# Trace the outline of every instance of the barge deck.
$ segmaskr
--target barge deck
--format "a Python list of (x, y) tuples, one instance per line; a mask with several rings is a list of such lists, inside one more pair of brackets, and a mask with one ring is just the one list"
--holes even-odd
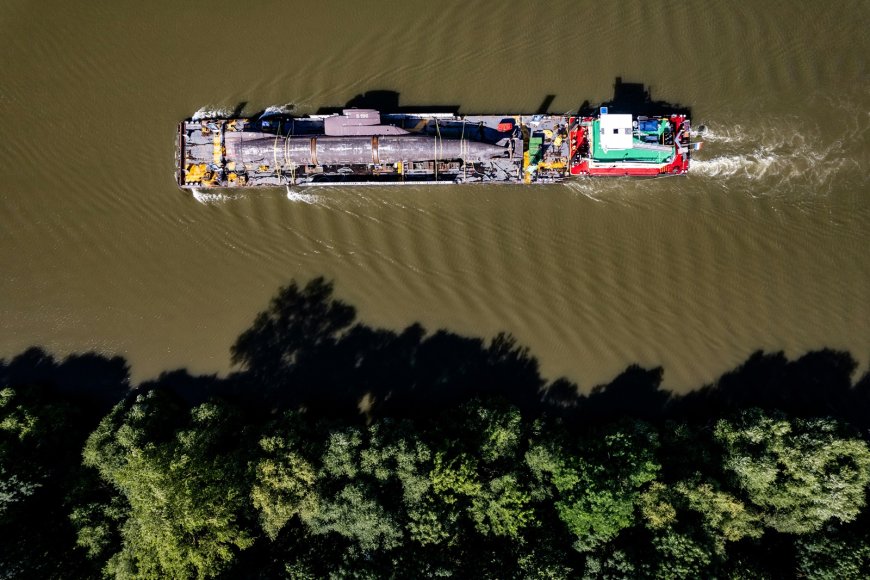
[(284, 114), (265, 114), (251, 118), (190, 118), (178, 125), (176, 181), (183, 189), (306, 186), (330, 184), (476, 183), (554, 183), (576, 176), (651, 176), (685, 174), (689, 169), (690, 151), (701, 145), (690, 141), (690, 120), (684, 115), (650, 117), (608, 113), (604, 106), (595, 116), (557, 115), (461, 115), (449, 113), (384, 113), (371, 109), (345, 109), (341, 114), (296, 116)]

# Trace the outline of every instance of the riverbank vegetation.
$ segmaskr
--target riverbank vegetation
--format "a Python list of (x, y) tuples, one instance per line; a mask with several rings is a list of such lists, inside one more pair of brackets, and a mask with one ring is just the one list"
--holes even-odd
[(333, 298), (331, 284), (318, 280), (284, 287), (231, 349), (238, 371), (224, 378), (174, 371), (131, 389), (124, 360), (84, 354), (60, 362), (36, 348), (0, 364), (0, 573), (1, 577), (260, 578), (384, 577), (587, 578), (857, 578), (870, 576), (870, 515), (866, 506), (870, 471), (870, 378), (852, 379), (857, 365), (847, 353), (820, 350), (790, 362), (781, 354), (756, 353), (738, 369), (686, 396), (674, 396), (661, 387), (662, 370), (633, 367), (584, 397), (569, 380), (544, 381), (531, 354), (504, 334), (487, 341), (412, 326), (397, 333), (357, 323), (354, 308)]

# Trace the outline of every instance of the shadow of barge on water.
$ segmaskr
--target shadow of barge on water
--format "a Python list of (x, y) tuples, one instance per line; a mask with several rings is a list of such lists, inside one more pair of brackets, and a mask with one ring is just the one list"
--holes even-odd
[[(591, 116), (598, 113), (600, 106), (608, 107), (611, 112), (650, 116), (682, 114), (691, 118), (691, 109), (686, 106), (661, 100), (652, 100), (651, 89), (643, 83), (623, 82), (622, 77), (615, 77), (613, 98), (596, 105), (585, 100), (574, 112), (579, 116)], [(320, 106), (315, 114), (324, 115), (340, 114), (345, 108), (374, 109), (384, 113), (407, 114), (428, 114), (445, 113), (457, 115), (462, 107), (457, 104), (432, 104), (404, 105), (400, 104), (400, 92), (387, 89), (372, 89), (356, 95), (351, 98), (342, 105)], [(249, 102), (241, 100), (233, 109), (231, 117), (247, 117), (254, 119), (274, 115), (291, 115), (295, 107), (289, 104), (279, 108), (280, 112), (276, 112), (275, 108), (263, 109), (245, 116), (244, 111)], [(557, 95), (547, 93), (535, 111), (515, 111), (521, 114), (550, 114), (552, 105)], [(514, 111), (490, 111), (474, 110), (472, 114), (510, 114)]]

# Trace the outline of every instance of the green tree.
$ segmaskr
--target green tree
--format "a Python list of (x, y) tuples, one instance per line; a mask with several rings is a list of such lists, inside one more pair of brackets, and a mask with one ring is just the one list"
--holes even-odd
[(376, 491), (370, 487), (360, 484), (347, 484), (336, 494), (323, 499), (317, 510), (304, 514), (303, 520), (313, 534), (321, 535), (333, 532), (353, 541), (363, 551), (387, 550), (400, 546), (403, 535), (402, 531), (392, 514), (387, 511), (377, 499)]
[(865, 442), (839, 435), (841, 428), (833, 419), (802, 420), (768, 416), (759, 411), (745, 412), (737, 421), (720, 420), (715, 427), (715, 438), (722, 445), (724, 453), (723, 467), (735, 477), (737, 484), (751, 502), (760, 508), (764, 523), (780, 532), (805, 533), (816, 531), (831, 519), (848, 522), (854, 519), (865, 504), (865, 491), (870, 479), (870, 450)]
[(0, 577), (55, 577), (59, 575), (86, 576), (95, 573), (84, 553), (77, 550), (75, 530), (68, 518), (68, 496), (83, 476), (80, 460), (80, 450), (89, 430), (90, 417), (84, 417), (77, 403), (63, 398), (47, 386), (30, 384), (0, 388), (0, 538)]
[[(101, 501), (91, 501), (74, 505), (71, 510), (69, 517), (77, 532), (77, 545), (86, 550), (88, 557), (95, 560), (103, 560), (111, 556), (113, 550), (117, 550), (120, 539), (120, 528), (123, 522), (129, 515), (128, 505), (122, 495), (109, 495)], [(90, 482), (94, 488), (100, 487), (101, 481)]]
[(701, 482), (697, 477), (689, 481), (681, 481), (671, 485), (655, 482), (640, 497), (640, 510), (644, 517), (646, 527), (652, 531), (652, 555), (643, 556), (644, 567), (653, 578), (692, 578), (709, 576), (709, 567), (727, 557), (728, 542), (735, 542), (745, 538), (759, 539), (763, 533), (760, 516), (738, 499), (709, 482)]
[(526, 464), (544, 488), (543, 494), (552, 495), (554, 506), (560, 518), (575, 538), (575, 549), (587, 551), (613, 539), (620, 531), (633, 525), (636, 520), (636, 508), (646, 487), (655, 479), (660, 467), (654, 455), (657, 439), (654, 433), (646, 425), (638, 424), (611, 429), (600, 436), (587, 438), (579, 442), (576, 450), (572, 450), (563, 445), (544, 443), (533, 446), (526, 455)]
[(474, 430), (475, 434), (480, 440), (478, 455), (483, 461), (492, 463), (501, 460), (514, 461), (523, 442), (523, 426), (521, 414), (517, 408), (512, 406), (489, 405), (476, 401), (466, 407), (468, 415), (468, 427)]
[(42, 487), (48, 475), (45, 468), (30, 455), (42, 441), (51, 438), (51, 429), (59, 427), (59, 409), (48, 407), (42, 407), (43, 414), (38, 414), (38, 408), (34, 408), (21, 400), (14, 389), (6, 387), (0, 390), (0, 523), (9, 512), (35, 493), (38, 488)]
[(486, 536), (517, 538), (525, 527), (534, 521), (534, 512), (531, 506), (531, 496), (529, 492), (521, 488), (515, 474), (498, 475), (484, 480), (479, 472), (480, 464), (465, 452), (448, 460), (445, 451), (439, 451), (435, 457), (431, 478), (433, 491), (438, 500), (448, 508), (449, 518), (455, 520), (464, 515), (472, 520), (477, 532)]
[(621, 549), (607, 550), (600, 546), (596, 550), (589, 552), (586, 556), (583, 576), (584, 580), (613, 580), (638, 577), (642, 576), (635, 561), (629, 553)]
[(329, 435), (320, 461), (318, 501), (309, 509), (300, 512), (301, 519), (311, 533), (315, 535), (338, 534), (351, 542), (351, 550), (359, 549), (363, 555), (380, 550), (389, 550), (399, 545), (403, 537), (402, 528), (394, 512), (385, 505), (381, 498), (381, 488), (371, 480), (371, 474), (386, 480), (395, 478), (394, 470), (384, 466), (384, 472), (375, 467), (367, 473), (363, 466), (362, 452), (370, 442), (358, 428), (345, 428), (332, 431)]
[(500, 537), (519, 538), (525, 527), (535, 521), (534, 512), (530, 505), (531, 501), (530, 494), (518, 484), (516, 474), (507, 474), (492, 479), (481, 489), (481, 493), (472, 499), (471, 516), (475, 523), (476, 529), (481, 533)]
[(558, 536), (552, 535), (545, 535), (532, 541), (514, 544), (513, 549), (520, 551), (517, 555), (517, 577), (552, 580), (558, 580), (577, 577), (576, 571), (569, 561), (568, 554), (561, 548)]
[(133, 404), (119, 404), (91, 435), (84, 450), (85, 463), (96, 468), (104, 479), (112, 484), (128, 503), (129, 510), (121, 528), (122, 549), (108, 561), (106, 572), (117, 577), (153, 578), (210, 577), (221, 571), (240, 551), (252, 545), (253, 539), (244, 522), (248, 504), (244, 464), (238, 455), (226, 452), (238, 436), (226, 410), (218, 404), (208, 403), (194, 408), (188, 413), (175, 408), (156, 391), (137, 396)]
[(310, 513), (318, 509), (318, 475), (320, 449), (316, 448), (320, 434), (299, 411), (286, 412), (280, 419), (264, 427), (259, 443), (260, 457), (252, 462), (253, 482), (251, 493), (252, 503), (259, 513), (261, 526), (271, 540), (275, 540), (280, 532), (294, 516), (302, 517), (302, 513)]
[[(526, 474), (516, 469), (527, 440), (521, 414), (518, 409), (503, 402), (485, 402), (474, 399), (439, 425), (446, 431), (440, 431), (441, 444), (435, 456), (430, 476), (436, 505), (430, 519), (453, 523), (464, 521), (471, 524), (476, 532), (485, 537), (519, 539), (528, 527), (537, 524)], [(448, 532), (442, 527), (443, 534)]]
[(690, 579), (710, 577), (710, 567), (714, 560), (714, 553), (712, 547), (704, 541), (704, 534), (692, 531), (687, 532), (670, 529), (666, 532), (656, 534), (652, 542), (656, 559), (649, 568), (650, 575), (654, 578), (665, 580), (682, 579)]
[(255, 481), (251, 493), (253, 504), (260, 512), (261, 525), (268, 536), (273, 539), (293, 516), (312, 513), (318, 510), (318, 498), (316, 494), (317, 473), (315, 467), (293, 448), (293, 442), (287, 437), (272, 436), (261, 438), (260, 447), (269, 455), (260, 460), (255, 467)]
[(866, 528), (854, 529), (850, 526), (827, 526), (822, 530), (816, 533), (799, 537), (795, 542), (796, 548), (797, 572), (801, 577), (823, 580), (837, 580), (866, 578), (870, 577), (870, 534)]
[(707, 530), (714, 536), (724, 541), (738, 541), (744, 538), (759, 538), (763, 533), (760, 514), (729, 493), (715, 489), (711, 483), (695, 483), (679, 482), (674, 489), (684, 498), (686, 506), (691, 510), (700, 514)]
[(648, 527), (655, 530), (666, 528), (675, 522), (677, 518), (677, 511), (675, 506), (674, 495), (672, 488), (660, 482), (656, 481), (651, 484), (648, 489), (640, 495), (638, 504)]

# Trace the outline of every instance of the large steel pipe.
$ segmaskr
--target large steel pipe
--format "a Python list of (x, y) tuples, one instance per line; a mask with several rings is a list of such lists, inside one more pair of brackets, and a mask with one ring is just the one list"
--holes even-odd
[(505, 157), (509, 152), (507, 148), (497, 145), (464, 140), (446, 139), (419, 135), (397, 136), (347, 136), (285, 137), (260, 134), (226, 133), (227, 158), (247, 164), (316, 165), (389, 164), (401, 162), (461, 159), (470, 162), (481, 162), (497, 157)]

